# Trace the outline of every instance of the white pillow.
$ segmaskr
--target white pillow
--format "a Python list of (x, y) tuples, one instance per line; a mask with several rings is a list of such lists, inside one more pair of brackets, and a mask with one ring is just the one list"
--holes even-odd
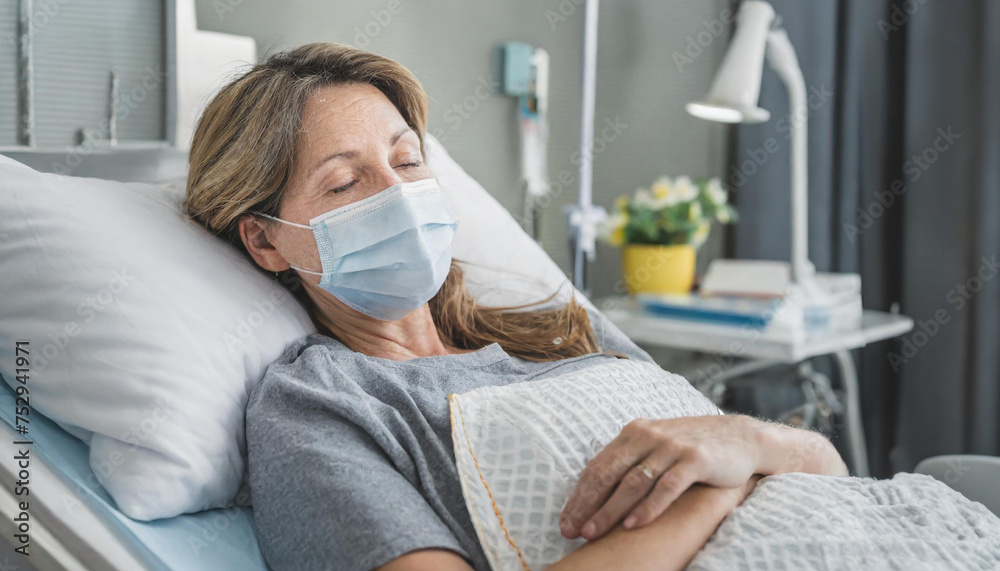
[(244, 473), (244, 411), (249, 391), (289, 343), (313, 330), (310, 320), (289, 292), (256, 270), (232, 248), (180, 214), (183, 189), (42, 174), (3, 156), (0, 161), (0, 374), (15, 387), (14, 340), (28, 340), (30, 405), (90, 444), (90, 465), (123, 513), (141, 521), (227, 505), (239, 487)]
[[(259, 272), (241, 254), (181, 215), (183, 184), (165, 187), (39, 173), (0, 155), (0, 359), (0, 374), (15, 387), (15, 340), (28, 340), (30, 405), (91, 445), (90, 465), (124, 514), (143, 521), (229, 505), (245, 474), (244, 408), (248, 395), (270, 363), (294, 340), (315, 330), (292, 295)], [(489, 193), (457, 165), (438, 141), (427, 136), (427, 159), (460, 222), (453, 251), (454, 257), (473, 263), (466, 267), (467, 283), (482, 304), (509, 305), (534, 301), (567, 284), (564, 274)]]

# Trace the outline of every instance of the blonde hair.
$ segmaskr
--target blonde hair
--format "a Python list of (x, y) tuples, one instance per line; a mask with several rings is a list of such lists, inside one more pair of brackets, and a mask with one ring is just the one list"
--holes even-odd
[[(360, 49), (332, 43), (313, 43), (269, 57), (224, 87), (207, 106), (197, 124), (190, 151), (190, 167), (184, 209), (193, 218), (215, 234), (227, 240), (249, 257), (238, 230), (238, 220), (251, 210), (277, 216), (282, 195), (295, 165), (297, 140), (306, 100), (318, 86), (347, 83), (368, 83), (380, 90), (393, 103), (407, 124), (419, 135), (422, 153), (428, 110), (427, 97), (420, 83), (410, 71), (397, 62)], [(463, 270), (453, 260), (448, 277), (429, 305), (439, 336), (454, 347), (477, 350), (495, 341), (507, 352), (533, 361), (552, 361), (600, 351), (586, 310), (572, 298), (560, 307), (535, 311), (519, 311), (531, 306), (489, 307), (479, 306), (463, 282)], [(336, 337), (318, 320), (316, 308), (293, 271), (276, 277), (305, 305), (320, 332)], [(557, 292), (538, 303), (552, 301)]]

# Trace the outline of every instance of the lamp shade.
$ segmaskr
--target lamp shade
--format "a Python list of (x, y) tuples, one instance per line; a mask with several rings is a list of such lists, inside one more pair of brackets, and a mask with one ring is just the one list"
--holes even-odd
[(747, 0), (742, 4), (736, 20), (736, 30), (706, 99), (702, 101), (688, 103), (686, 109), (691, 115), (708, 120), (730, 123), (759, 123), (769, 119), (769, 112), (757, 106), (759, 97), (767, 35), (775, 16), (774, 10), (768, 2), (757, 0)]

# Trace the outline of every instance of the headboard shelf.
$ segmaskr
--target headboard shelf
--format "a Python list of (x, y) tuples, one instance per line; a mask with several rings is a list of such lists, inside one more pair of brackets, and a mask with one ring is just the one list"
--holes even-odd
[(90, 145), (118, 150), (168, 145), (188, 149), (194, 126), (205, 102), (238, 69), (256, 62), (256, 42), (250, 37), (198, 30), (194, 0), (105, 0), (95, 3), (42, 3), (29, 0), (0, 1), (0, 34), (13, 40), (0, 43), (0, 153), (50, 153), (59, 148), (66, 155)]
[(65, 148), (59, 149), (39, 150), (0, 149), (3, 155), (29, 166), (38, 171), (84, 177), (90, 177), (129, 182), (158, 183), (181, 180), (185, 176), (187, 168), (187, 152), (162, 142), (158, 145), (93, 149), (89, 154), (76, 156), (79, 160), (72, 159), (74, 155)]

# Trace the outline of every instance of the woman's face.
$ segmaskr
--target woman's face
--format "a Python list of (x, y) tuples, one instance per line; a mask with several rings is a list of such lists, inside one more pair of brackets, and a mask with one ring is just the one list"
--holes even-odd
[[(431, 171), (424, 165), (417, 133), (410, 128), (396, 108), (381, 91), (371, 85), (354, 83), (320, 87), (310, 96), (303, 112), (303, 129), (299, 135), (296, 162), (280, 205), (278, 217), (289, 222), (307, 224), (314, 217), (366, 198), (401, 182), (408, 182), (433, 177)], [(287, 264), (316, 271), (322, 268), (315, 240), (310, 230), (274, 223), (267, 229), (267, 238)], [(303, 277), (317, 284), (320, 277), (302, 273)]]

